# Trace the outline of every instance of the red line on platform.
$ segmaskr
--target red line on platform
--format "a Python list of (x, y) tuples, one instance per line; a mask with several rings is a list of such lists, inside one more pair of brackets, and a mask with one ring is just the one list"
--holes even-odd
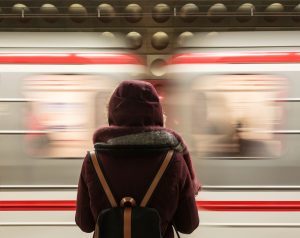
[(74, 200), (33, 200), (27, 201), (23, 200), (25, 201), (0, 201), (0, 211), (71, 211), (76, 209), (76, 201)]
[[(263, 211), (267, 212), (276, 211), (283, 211), (300, 212), (300, 201), (198, 201), (196, 202), (198, 210), (221, 211), (241, 211), (245, 212), (258, 211)], [(76, 209), (76, 200), (31, 200), (27, 201), (25, 200), (23, 201), (0, 201), (0, 211), (72, 211)]]

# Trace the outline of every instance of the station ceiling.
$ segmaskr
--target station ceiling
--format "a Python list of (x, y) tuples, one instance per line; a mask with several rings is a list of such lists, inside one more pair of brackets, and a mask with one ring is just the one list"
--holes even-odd
[[(165, 0), (159, 1), (155, 0), (151, 1), (118, 1), (114, 0), (106, 1), (83, 0), (65, 1), (52, 0), (46, 1), (33, 1), (27, 0), (13, 1), (0, 1), (0, 31), (7, 31), (82, 31), (121, 32), (127, 35), (133, 49), (137, 50), (141, 53), (167, 52), (172, 49), (167, 46), (182, 42), (185, 37), (189, 37), (193, 32), (206, 31), (259, 30), (300, 30), (300, 1), (266, 1), (244, 0), (239, 1), (223, 0), (218, 1), (210, 0), (188, 0), (175, 1)], [(143, 48), (142, 39), (148, 39), (149, 43)], [(154, 49), (149, 51), (149, 47)]]
[(117, 0), (104, 1), (86, 0), (62, 0), (34, 1), (30, 0), (10, 1), (0, 1), (0, 31), (96, 31), (103, 32), (110, 37), (114, 37), (114, 32), (125, 34), (132, 50), (137, 53), (145, 56), (150, 63), (159, 58), (161, 60), (171, 54), (176, 47), (182, 45), (185, 40), (191, 38), (195, 32), (226, 31), (300, 30), (300, 1), (290, 0), (280, 1), (264, 0), (260, 1), (256, 0), (182, 0), (178, 1), (168, 0), (137, 1)]

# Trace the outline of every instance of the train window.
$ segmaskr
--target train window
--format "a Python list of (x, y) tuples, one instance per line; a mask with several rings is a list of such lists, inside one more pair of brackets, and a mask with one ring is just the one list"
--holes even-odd
[(286, 91), (284, 79), (277, 76), (267, 75), (218, 75), (216, 76), (208, 76), (195, 80), (192, 87), (193, 91), (193, 96), (191, 101), (193, 114), (192, 121), (193, 144), (194, 150), (204, 158), (224, 158), (229, 157), (242, 158), (271, 158), (278, 157), (281, 153), (281, 141), (279, 136), (273, 132), (280, 128), (282, 119), (282, 104), (276, 102), (276, 98), (282, 97)]
[[(32, 102), (28, 102), (25, 119), (25, 125), (28, 131), (34, 131), (25, 136), (26, 149), (28, 154), (35, 157), (52, 158), (81, 158), (85, 150), (92, 148), (92, 134), (95, 128), (106, 121), (105, 116), (106, 105), (107, 99), (113, 87), (104, 86), (105, 79), (99, 80), (99, 76), (85, 75), (41, 75), (30, 77), (25, 80), (25, 90), (26, 97), (32, 99)], [(102, 85), (96, 84), (102, 81)]]

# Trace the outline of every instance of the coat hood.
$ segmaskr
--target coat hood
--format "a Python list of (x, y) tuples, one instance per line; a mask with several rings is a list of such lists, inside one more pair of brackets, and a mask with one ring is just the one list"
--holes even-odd
[(152, 84), (142, 81), (128, 80), (130, 81), (123, 81), (115, 90), (110, 99), (108, 107), (108, 121), (110, 126), (163, 126), (163, 116), (162, 109), (157, 92), (156, 91)]

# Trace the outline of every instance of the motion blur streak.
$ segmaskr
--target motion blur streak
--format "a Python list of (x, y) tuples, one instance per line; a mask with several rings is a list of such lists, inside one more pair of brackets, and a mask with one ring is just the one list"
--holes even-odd
[(222, 53), (224, 52), (216, 53), (213, 52), (209, 53), (193, 53), (179, 54), (175, 55), (170, 59), (169, 64), (194, 64), (225, 63), (236, 64), (257, 63), (293, 63), (300, 62), (300, 57), (299, 52), (230, 52)]
[(21, 53), (15, 54), (17, 53), (6, 54), (8, 53), (2, 54), (0, 52), (0, 63), (3, 64), (143, 64), (142, 60), (135, 56), (129, 54), (103, 53), (95, 53), (91, 54), (91, 53), (84, 54), (70, 53), (66, 54), (58, 53)]

